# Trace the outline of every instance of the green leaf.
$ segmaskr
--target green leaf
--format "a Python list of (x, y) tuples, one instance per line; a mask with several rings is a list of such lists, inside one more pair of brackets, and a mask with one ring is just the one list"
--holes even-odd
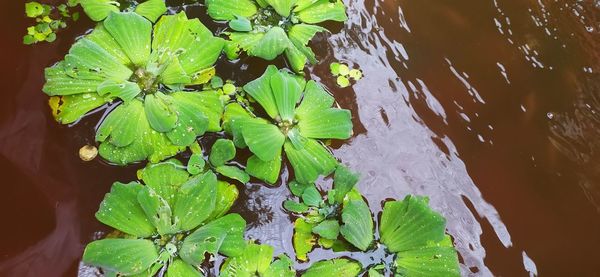
[(278, 109), (279, 114), (282, 120), (286, 120), (290, 122), (294, 121), (294, 112), (296, 104), (299, 100), (301, 96), (301, 88), (294, 78), (289, 75), (289, 74), (281, 72), (273, 74), (270, 80), (271, 87), (276, 105)]
[(380, 226), (381, 242), (392, 252), (404, 251), (425, 246), (431, 243), (441, 242), (445, 236), (445, 226), (446, 222), (443, 216), (431, 209), (428, 205), (428, 199), (409, 195), (403, 201), (393, 201), (385, 203), (382, 215)]
[(308, 211), (309, 209), (310, 208), (306, 205), (302, 203), (299, 203), (295, 201), (291, 200), (287, 200), (285, 201), (284, 201), (283, 205), (285, 209), (291, 212), (298, 213), (303, 213)]
[(239, 192), (236, 186), (223, 181), (218, 181), (216, 193), (216, 197), (215, 208), (212, 213), (207, 220), (212, 220), (221, 217), (227, 213), (233, 205), (238, 198)]
[(332, 240), (338, 239), (337, 238), (340, 232), (340, 226), (337, 220), (326, 220), (320, 223), (312, 229), (312, 232), (320, 236), (321, 237)]
[(252, 118), (248, 112), (240, 104), (236, 103), (231, 103), (225, 107), (225, 111), (223, 115), (223, 129), (228, 133), (232, 135), (234, 144), (239, 148), (246, 148), (247, 146), (243, 138), (242, 129), (243, 121), (247, 119)]
[(318, 111), (330, 108), (334, 103), (334, 99), (322, 86), (312, 80), (307, 83), (304, 93), (304, 96), (300, 104), (296, 110), (296, 113), (299, 118), (306, 117), (306, 116), (310, 117), (311, 114), (318, 113)]
[(145, 66), (150, 57), (152, 26), (151, 22), (136, 13), (111, 13), (104, 22), (104, 26), (109, 33), (110, 33), (133, 63), (134, 65), (141, 66)]
[(63, 69), (70, 77), (78, 79), (97, 80), (104, 80), (108, 79), (121, 82), (129, 79), (133, 72), (125, 66), (116, 58), (110, 53), (93, 41), (84, 38), (77, 41), (71, 48), (68, 55), (65, 56), (65, 60), (63, 64)]
[(357, 276), (362, 270), (361, 264), (355, 261), (343, 258), (338, 258), (334, 259), (321, 261), (315, 263), (310, 267), (307, 270), (301, 277), (312, 277), (335, 276), (341, 276), (348, 277)]
[(229, 23), (229, 27), (236, 31), (243, 32), (247, 32), (252, 31), (252, 25), (250, 21), (246, 18), (245, 17), (237, 16), (236, 19), (230, 21)]
[(170, 234), (174, 233), (178, 231), (174, 225), (173, 226), (171, 215), (172, 215), (171, 208), (165, 199), (164, 199), (159, 195), (151, 188), (146, 186), (141, 189), (137, 196), (137, 199), (140, 205), (146, 214), (146, 217), (150, 219), (150, 222), (156, 227), (159, 234), (162, 235)]
[(132, 64), (128, 57), (123, 51), (118, 43), (106, 29), (102, 23), (99, 23), (96, 27), (86, 38), (94, 42), (101, 47), (115, 58), (120, 61), (120, 63), (127, 66)]
[(307, 187), (308, 187), (312, 185), (300, 183), (294, 180), (288, 183), (288, 186), (293, 195), (299, 197), (303, 194)]
[(344, 224), (339, 231), (345, 239), (360, 250), (365, 251), (367, 249), (374, 239), (373, 229), (374, 227), (372, 216), (366, 203), (362, 200), (353, 200), (344, 204), (342, 212), (342, 220)]
[(442, 242), (436, 243), (431, 243), (427, 246), (399, 252), (395, 261), (396, 273), (405, 276), (432, 276), (436, 277), (455, 276), (460, 276), (460, 269), (458, 263), (458, 258), (456, 250), (453, 247), (450, 237), (446, 236)]
[(256, 14), (258, 10), (256, 6), (253, 1), (249, 0), (206, 0), (205, 3), (208, 8), (208, 13), (213, 19), (220, 20), (232, 20), (236, 18), (236, 16), (241, 16), (249, 18)]
[(311, 206), (315, 207), (319, 207), (322, 202), (322, 197), (320, 193), (314, 184), (312, 184), (307, 187), (302, 194), (302, 199), (305, 204)]
[(299, 130), (302, 135), (308, 138), (323, 139), (346, 139), (351, 137), (353, 132), (352, 131), (353, 126), (351, 118), (351, 114), (349, 110), (333, 108), (323, 110), (315, 111), (299, 116), (298, 123)]
[(250, 176), (245, 172), (241, 169), (235, 166), (228, 166), (224, 165), (222, 166), (216, 167), (215, 171), (228, 178), (230, 178), (236, 180), (244, 184), (248, 183), (250, 179)]
[(271, 161), (276, 158), (277, 154), (281, 152), (281, 148), (285, 141), (285, 137), (278, 127), (262, 120), (263, 119), (254, 119), (243, 121), (242, 132), (245, 142), (253, 153), (263, 161)]
[(252, 47), (248, 53), (249, 55), (259, 57), (264, 59), (270, 61), (274, 59), (285, 51), (289, 45), (289, 40), (286, 33), (282, 28), (278, 27), (273, 27), (268, 30), (264, 36)]
[(157, 162), (166, 158), (174, 155), (183, 150), (183, 147), (177, 147), (171, 144), (171, 143), (164, 134), (157, 132), (151, 128), (144, 112), (143, 105), (139, 100), (134, 100), (129, 103), (121, 104), (109, 114), (101, 124), (96, 133), (96, 140), (102, 142), (99, 149), (100, 155), (110, 162), (121, 164), (126, 164), (148, 158), (152, 162)]
[(118, 2), (111, 0), (79, 0), (79, 2), (87, 16), (94, 21), (101, 21), (105, 19), (112, 12), (119, 12)]
[(189, 177), (189, 175), (182, 167), (179, 161), (173, 159), (162, 163), (148, 165), (137, 173), (139, 177), (146, 185), (154, 190), (158, 194), (167, 201), (170, 207), (175, 207), (175, 196), (181, 185), (187, 181)]
[(308, 7), (298, 12), (297, 16), (302, 22), (310, 24), (318, 23), (329, 20), (334, 21), (342, 22), (347, 20), (344, 3), (339, 0), (334, 0), (333, 3), (328, 0), (320, 0)]
[(275, 97), (271, 88), (271, 78), (273, 75), (278, 73), (278, 69), (274, 65), (269, 65), (266, 70), (264, 74), (260, 77), (246, 84), (243, 88), (246, 92), (260, 104), (271, 118), (276, 118), (278, 115), (278, 110), (276, 102)]
[(295, 72), (299, 74), (301, 74), (308, 59), (307, 59), (306, 55), (301, 52), (293, 43), (290, 43), (290, 44), (286, 50), (285, 49), (285, 54), (287, 59), (289, 63), (290, 68)]
[(42, 90), (49, 96), (62, 95), (62, 96), (89, 93), (95, 93), (97, 87), (103, 82), (100, 80), (86, 80), (73, 78), (66, 73), (64, 69), (64, 62), (59, 62), (54, 67), (46, 68), (45, 73), (46, 82)]
[(137, 239), (104, 239), (89, 243), (85, 248), (82, 260), (86, 264), (100, 267), (108, 271), (117, 272), (124, 275), (132, 275), (141, 273), (150, 267), (159, 257), (158, 253), (153, 243), (149, 240)]
[(177, 195), (177, 199), (173, 210), (173, 214), (180, 229), (186, 231), (191, 230), (204, 222), (208, 219), (214, 210), (216, 205), (216, 199), (217, 181), (216, 176), (211, 172), (209, 171), (201, 175), (194, 177), (180, 187)]
[(220, 100), (215, 99), (214, 95), (195, 92), (176, 92), (170, 95), (172, 109), (178, 113), (178, 120), (172, 130), (167, 133), (167, 137), (176, 145), (187, 146), (195, 142), (197, 137), (204, 134), (211, 126), (220, 122), (220, 114), (222, 107)]
[(138, 5), (135, 9), (135, 12), (145, 17), (152, 22), (156, 22), (160, 16), (164, 14), (167, 10), (164, 0), (148, 0)]
[(243, 239), (243, 234), (245, 227), (245, 221), (237, 214), (229, 214), (200, 227), (184, 239), (179, 253), (181, 258), (188, 263), (192, 265), (199, 265), (205, 260), (205, 253), (209, 253), (213, 255), (220, 251), (223, 255), (238, 254), (244, 251), (244, 247), (245, 243)]
[(39, 16), (43, 14), (44, 13), (44, 9), (42, 5), (40, 3), (36, 2), (29, 2), (25, 4), (25, 10), (27, 17), (34, 18)]
[(111, 101), (110, 98), (99, 97), (96, 93), (86, 93), (82, 94), (63, 96), (54, 96), (49, 99), (49, 105), (52, 111), (55, 120), (62, 124), (69, 124), (78, 120), (89, 112)]
[(345, 88), (350, 86), (350, 82), (348, 78), (345, 76), (338, 76), (336, 80), (337, 84), (342, 88)]
[(273, 7), (278, 14), (285, 18), (290, 16), (291, 11), (296, 2), (296, 0), (265, 0), (269, 5)]
[[(310, 252), (316, 243), (316, 239), (312, 232), (313, 225), (305, 222), (302, 218), (297, 218), (294, 224), (293, 244), (297, 259), (304, 262), (308, 260), (307, 254)], [(343, 274), (338, 276), (344, 276)]]
[(137, 197), (138, 193), (143, 187), (140, 183), (134, 182), (127, 184), (117, 182), (112, 185), (110, 193), (106, 194), (102, 202), (98, 211), (95, 215), (100, 222), (126, 233), (138, 237), (149, 237), (155, 233), (155, 228), (149, 221), (142, 207), (138, 204)]
[(178, 120), (178, 116), (176, 112), (170, 104), (171, 100), (171, 97), (159, 92), (155, 94), (146, 95), (145, 98), (144, 104), (146, 116), (149, 122), (151, 127), (155, 130), (159, 132), (168, 132), (172, 130), (175, 126)]
[(119, 98), (126, 102), (133, 100), (136, 96), (140, 94), (141, 90), (137, 84), (132, 82), (126, 81), (118, 82), (111, 80), (107, 80), (98, 86), (97, 90), (98, 94), (102, 96), (106, 95), (112, 98)]
[(281, 149), (276, 153), (275, 158), (270, 161), (266, 162), (259, 158), (255, 155), (253, 155), (248, 159), (246, 167), (246, 172), (250, 175), (266, 182), (269, 184), (274, 184), (278, 180), (282, 162)]
[(190, 158), (187, 165), (187, 170), (190, 174), (195, 175), (197, 175), (203, 172), (204, 172), (205, 162), (204, 157), (200, 154), (192, 154)]
[(333, 172), (337, 165), (337, 161), (327, 149), (314, 139), (307, 139), (302, 150), (298, 150), (289, 142), (284, 143), (284, 147), (287, 157), (291, 164), (294, 170), (294, 173), (298, 182), (303, 183), (313, 183), (321, 175), (326, 176)]
[(361, 71), (357, 69), (353, 69), (349, 71), (349, 76), (355, 80), (356, 81), (362, 79), (363, 75)]
[(180, 259), (174, 259), (172, 263), (171, 262), (166, 273), (166, 277), (203, 277), (204, 275), (198, 271), (192, 266), (184, 262)]
[(213, 145), (211, 149), (211, 154), (210, 152), (209, 160), (213, 166), (218, 167), (223, 165), (234, 158), (236, 154), (236, 149), (233, 141), (226, 139), (218, 139)]
[(335, 76), (340, 75), (340, 70), (341, 64), (336, 62), (334, 62), (330, 64), (330, 70), (332, 74), (333, 75)]
[(341, 165), (336, 168), (334, 179), (334, 183), (333, 187), (335, 191), (335, 202), (342, 203), (346, 194), (352, 190), (358, 182), (360, 178), (360, 175), (348, 169), (347, 167)]
[(350, 75), (349, 74), (350, 70), (348, 66), (349, 65), (344, 64), (340, 64), (339, 69), (339, 75), (344, 76)]
[(220, 272), (220, 277), (247, 276), (282, 277), (291, 277), (296, 276), (295, 272), (292, 267), (292, 262), (287, 256), (283, 255), (279, 256), (276, 260), (272, 262), (274, 249), (270, 246), (266, 245), (258, 245), (250, 242), (240, 256), (229, 258), (225, 261)]

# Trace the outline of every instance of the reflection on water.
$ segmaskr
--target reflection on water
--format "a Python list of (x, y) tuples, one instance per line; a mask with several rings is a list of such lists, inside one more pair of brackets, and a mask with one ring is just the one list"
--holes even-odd
[[(336, 156), (363, 175), (360, 185), (375, 215), (380, 212), (382, 200), (413, 194), (430, 195), (432, 206), (448, 217), (448, 230), (461, 254), (463, 274), (477, 276), (528, 276), (594, 276), (599, 269), (596, 252), (600, 244), (600, 138), (599, 124), (600, 92), (600, 3), (596, 1), (511, 0), (419, 1), (393, 0), (346, 0), (350, 19), (344, 26), (332, 25), (333, 35), (318, 35), (313, 46), (321, 62), (310, 70), (311, 76), (329, 87), (342, 107), (353, 110), (356, 136), (346, 143), (334, 142)], [(75, 38), (92, 26), (91, 22), (83, 22), (59, 36), (57, 43), (27, 47), (20, 45), (20, 36), (27, 23), (21, 16), (22, 4), (11, 0), (4, 9), (12, 13), (6, 26), (18, 25), (4, 38), (9, 55), (2, 71), (6, 98), (0, 105), (0, 159), (6, 185), (19, 186), (1, 193), (2, 216), (18, 226), (0, 237), (0, 276), (75, 276), (84, 244), (108, 229), (92, 218), (99, 202), (114, 180), (134, 180), (136, 168), (114, 168), (98, 162), (84, 164), (76, 157), (78, 148), (93, 141), (92, 131), (99, 115), (88, 117), (73, 128), (59, 127), (51, 120), (45, 97), (40, 91), (43, 83), (43, 68), (62, 58)], [(243, 214), (249, 223), (248, 237), (275, 246), (277, 253), (294, 254), (291, 242), (293, 228), (280, 203), (290, 195), (285, 186), (269, 187), (250, 183), (241, 191), (241, 198), (234, 210)], [(246, 57), (237, 63), (222, 61), (217, 68), (223, 76), (243, 83), (260, 75), (267, 63)], [(339, 89), (328, 71), (329, 64), (337, 59), (362, 70), (366, 77), (351, 88)], [(312, 261), (343, 254), (358, 259), (366, 265), (378, 262), (384, 253), (379, 249), (365, 255), (317, 250), (309, 256)], [(208, 23), (202, 7), (186, 0), (188, 14)], [(287, 181), (288, 173), (284, 170), (281, 178)], [(283, 59), (274, 62), (282, 67)]]

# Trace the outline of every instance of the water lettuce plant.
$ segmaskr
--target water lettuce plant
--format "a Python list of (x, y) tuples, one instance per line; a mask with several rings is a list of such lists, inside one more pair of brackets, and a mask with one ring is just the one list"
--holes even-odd
[[(110, 0), (77, 0), (88, 17), (94, 21), (101, 21), (105, 19), (113, 12), (119, 12), (122, 4), (118, 1)], [(131, 4), (129, 11), (134, 11), (139, 14), (154, 22), (163, 14), (167, 11), (165, 0), (147, 0), (137, 4), (137, 2), (127, 1), (130, 6)]]
[(228, 21), (232, 31), (226, 33), (230, 41), (227, 46), (227, 53), (230, 58), (236, 58), (241, 50), (246, 51), (248, 55), (262, 58), (266, 60), (272, 60), (284, 53), (292, 70), (298, 72), (302, 71), (306, 62), (316, 63), (315, 53), (307, 45), (316, 33), (328, 30), (315, 24), (321, 23), (328, 20), (342, 22), (347, 19), (344, 3), (338, 0), (206, 0), (209, 15), (214, 19)]
[(245, 253), (246, 243), (243, 237), (246, 223), (239, 214), (226, 214), (237, 197), (237, 187), (218, 181), (212, 171), (191, 177), (177, 160), (170, 161), (149, 166), (137, 173), (145, 185), (139, 182), (123, 183), (115, 182), (110, 192), (105, 197), (96, 216), (99, 221), (122, 232), (107, 238), (91, 242), (85, 249), (82, 260), (87, 264), (100, 267), (107, 272), (121, 276), (153, 276), (160, 271), (169, 276), (200, 276), (200, 268), (207, 254), (213, 255), (237, 256)]
[(210, 154), (206, 160), (204, 157), (202, 151), (193, 146), (191, 149), (193, 153), (190, 158), (187, 165), (187, 169), (190, 174), (196, 175), (204, 173), (209, 170), (211, 170), (225, 177), (238, 181), (243, 184), (247, 183), (250, 178), (246, 172), (238, 167), (235, 163), (229, 163), (236, 155), (236, 149), (233, 141), (226, 139), (218, 139), (212, 146)]
[(50, 103), (57, 121), (64, 124), (73, 123), (91, 111), (108, 103), (114, 103), (108, 110), (96, 133), (96, 141), (100, 142), (99, 153), (104, 159), (117, 164), (126, 164), (147, 159), (156, 162), (177, 154), (195, 141), (196, 137), (208, 131), (219, 131), (223, 105), (216, 91), (190, 91), (185, 87), (208, 82), (214, 74), (214, 64), (222, 51), (224, 40), (215, 37), (198, 19), (188, 19), (184, 13), (162, 17), (155, 26), (147, 19), (135, 12), (113, 13), (89, 34), (78, 40), (71, 48), (64, 60), (46, 70), (46, 83), (42, 91), (51, 96)]
[[(308, 261), (307, 255), (317, 244), (325, 248), (331, 248), (335, 251), (351, 251), (355, 249), (366, 251), (374, 247), (374, 223), (368, 205), (354, 186), (358, 181), (358, 175), (341, 166), (335, 172), (333, 189), (328, 191), (324, 199), (314, 184), (304, 185), (293, 181), (289, 185), (292, 194), (300, 199), (300, 203), (289, 199), (284, 202), (284, 208), (299, 215), (295, 222), (293, 243), (297, 258), (301, 261)], [(390, 201), (385, 203), (379, 227), (380, 243), (386, 247), (386, 251), (395, 257), (393, 264), (383, 265), (399, 276), (460, 276), (457, 253), (453, 246), (451, 238), (445, 234), (446, 221), (444, 217), (429, 207), (427, 198), (409, 195), (403, 201)]]
[(306, 82), (304, 79), (282, 70), (278, 70), (275, 66), (269, 66), (263, 75), (257, 79), (246, 84), (243, 88), (248, 95), (261, 105), (269, 119), (258, 118), (238, 104), (228, 105), (224, 115), (224, 129), (233, 135), (233, 140), (239, 148), (247, 146), (254, 155), (248, 159), (246, 171), (251, 175), (272, 184), (278, 179), (282, 161), (282, 147), (293, 168), (296, 179), (300, 182), (306, 184), (314, 182), (321, 175), (328, 175), (335, 170), (338, 162), (319, 139), (346, 139), (352, 137), (352, 127), (351, 114), (349, 110), (332, 107), (334, 99), (323, 87), (313, 81)]

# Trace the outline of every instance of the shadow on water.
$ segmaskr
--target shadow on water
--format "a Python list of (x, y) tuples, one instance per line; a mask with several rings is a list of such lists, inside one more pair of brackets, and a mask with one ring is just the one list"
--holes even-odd
[[(448, 218), (448, 230), (461, 254), (463, 275), (523, 276), (540, 274), (544, 276), (593, 276), (600, 270), (596, 251), (600, 245), (600, 165), (599, 161), (600, 55), (600, 3), (590, 1), (506, 0), (464, 1), (346, 0), (350, 20), (343, 26), (332, 25), (333, 35), (317, 35), (313, 43), (320, 62), (309, 70), (312, 78), (319, 80), (334, 93), (340, 106), (353, 110), (356, 136), (346, 143), (334, 143), (336, 156), (363, 175), (360, 186), (376, 215), (384, 199), (403, 197), (410, 193), (430, 196), (432, 205)], [(0, 246), (0, 276), (77, 276), (81, 253), (85, 244), (109, 230), (94, 219), (94, 211), (114, 180), (131, 181), (140, 165), (124, 168), (108, 166), (99, 161), (84, 164), (77, 156), (78, 147), (93, 142), (93, 129), (100, 115), (93, 115), (70, 127), (59, 126), (53, 121), (43, 93), (43, 69), (62, 58), (74, 40), (94, 25), (84, 20), (61, 33), (57, 42), (30, 47), (19, 44), (28, 22), (22, 15), (24, 1), (9, 1), (3, 5), (4, 36), (1, 74), (5, 95), (0, 105), (0, 164), (4, 186), (0, 199), (2, 226)], [(255, 183), (246, 186), (234, 210), (243, 214), (249, 223), (248, 237), (276, 246), (277, 252), (293, 255), (291, 218), (280, 207), (289, 194), (283, 185), (271, 188)], [(218, 65), (219, 74), (242, 84), (259, 76), (266, 66), (265, 62), (250, 57), (234, 63), (223, 60)], [(329, 64), (337, 59), (361, 68), (366, 77), (351, 88), (339, 90), (328, 71)], [(202, 7), (187, 0), (186, 13), (209, 24)], [(315, 251), (309, 256), (312, 261), (335, 256), (329, 251)], [(340, 253), (358, 259), (365, 264), (377, 263), (364, 255)], [(280, 67), (286, 65), (281, 58), (274, 62)], [(282, 180), (287, 180), (289, 171), (283, 170)], [(221, 25), (210, 23), (212, 28), (223, 29)]]

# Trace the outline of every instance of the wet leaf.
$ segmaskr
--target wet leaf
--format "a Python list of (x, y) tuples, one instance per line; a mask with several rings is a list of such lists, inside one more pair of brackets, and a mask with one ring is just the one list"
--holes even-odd
[(247, 32), (252, 31), (252, 25), (250, 21), (246, 18), (245, 17), (237, 16), (236, 19), (230, 21), (229, 24), (229, 28), (230, 26), (233, 30), (243, 32)]
[(166, 277), (197, 277), (204, 276), (203, 274), (198, 271), (192, 266), (184, 262), (180, 259), (176, 259), (171, 263), (170, 264), (166, 273)]
[(206, 5), (208, 8), (208, 13), (213, 19), (220, 20), (232, 20), (236, 18), (236, 16), (242, 16), (248, 18), (252, 16), (257, 13), (257, 8), (253, 1), (249, 0), (206, 0)]
[(362, 266), (357, 262), (349, 259), (341, 258), (326, 260), (317, 262), (307, 269), (307, 271), (301, 277), (312, 277), (335, 276), (343, 276), (348, 277), (357, 276), (362, 270)]
[(347, 139), (351, 137), (353, 132), (352, 133), (353, 125), (351, 119), (351, 114), (349, 110), (345, 110), (334, 108), (330, 108), (307, 113), (299, 117), (298, 127), (300, 132), (304, 137), (318, 139)]
[(326, 220), (316, 225), (312, 230), (312, 232), (320, 236), (321, 237), (328, 239), (333, 240), (337, 239), (338, 236), (340, 231), (340, 226), (337, 220)]
[(211, 172), (209, 171), (201, 175), (195, 176), (182, 185), (179, 189), (176, 198), (176, 202), (173, 211), (173, 215), (176, 221), (177, 226), (182, 230), (191, 230), (204, 222), (211, 215), (215, 208), (216, 204), (216, 199), (217, 181), (216, 176)]
[(314, 207), (319, 207), (322, 202), (322, 197), (320, 193), (315, 186), (316, 185), (309, 185), (303, 192), (301, 197), (304, 203), (305, 204)]
[(234, 158), (236, 154), (236, 149), (234, 145), (233, 141), (226, 139), (219, 139), (212, 145), (211, 152), (209, 156), (209, 160), (213, 166), (218, 167), (223, 165)]
[(281, 256), (273, 262), (273, 247), (266, 245), (258, 245), (250, 242), (240, 256), (229, 258), (224, 262), (219, 276), (225, 277), (230, 276), (254, 276), (277, 277), (291, 277), (295, 276), (295, 272), (292, 268), (290, 259), (285, 256)]
[(230, 209), (238, 198), (239, 192), (236, 186), (222, 181), (218, 181), (216, 193), (216, 197), (215, 208), (212, 213), (207, 220), (212, 220), (224, 216)]
[(134, 182), (127, 184), (117, 182), (112, 185), (111, 192), (107, 194), (102, 202), (98, 211), (95, 215), (100, 222), (126, 233), (138, 237), (150, 237), (155, 231), (155, 227), (151, 224), (142, 208), (138, 203), (137, 198), (138, 193), (143, 187), (140, 183)]
[(285, 137), (279, 129), (274, 125), (264, 121), (261, 119), (253, 119), (251, 120), (246, 120), (242, 127), (242, 132), (245, 142), (254, 154), (263, 161), (267, 162), (275, 159), (285, 141)]
[(269, 184), (274, 184), (278, 180), (282, 162), (281, 148), (276, 154), (274, 159), (266, 162), (254, 155), (249, 158), (247, 162), (246, 168), (246, 172), (250, 175), (266, 182)]
[(299, 203), (295, 201), (291, 200), (287, 200), (285, 201), (284, 201), (283, 205), (285, 209), (291, 212), (298, 213), (303, 213), (307, 211), (308, 211), (309, 207), (306, 205), (302, 203)]
[(96, 241), (87, 245), (82, 258), (83, 262), (90, 265), (101, 267), (106, 270), (111, 271), (126, 275), (131, 275), (141, 273), (150, 267), (158, 258), (158, 253), (153, 243), (149, 240), (137, 239), (105, 239)]
[(87, 16), (94, 21), (101, 21), (105, 19), (112, 12), (119, 12), (118, 3), (112, 0), (79, 0), (79, 3), (82, 7)]
[(305, 222), (302, 218), (297, 218), (294, 224), (293, 244), (297, 259), (301, 261), (307, 261), (308, 259), (307, 254), (312, 251), (313, 248), (316, 243), (316, 239), (312, 232), (313, 225)]
[(360, 250), (365, 251), (370, 245), (374, 239), (374, 224), (370, 210), (366, 203), (362, 200), (353, 200), (344, 204), (342, 212), (342, 220), (344, 224), (340, 227), (340, 232), (345, 239)]
[(172, 213), (171, 208), (165, 199), (164, 199), (159, 195), (152, 189), (146, 186), (140, 190), (137, 196), (138, 203), (142, 208), (146, 214), (146, 216), (155, 227), (160, 235), (172, 234), (178, 231), (176, 227), (172, 224)]
[(271, 88), (271, 77), (279, 71), (274, 65), (269, 65), (266, 70), (264, 74), (260, 77), (248, 83), (243, 88), (246, 92), (260, 104), (271, 118), (276, 118), (278, 115), (278, 110), (274, 95)]
[(201, 154), (193, 154), (190, 158), (187, 165), (187, 170), (190, 174), (195, 175), (197, 175), (203, 172), (204, 172), (205, 162), (205, 161)]
[(249, 183), (250, 177), (246, 172), (239, 168), (235, 166), (228, 166), (224, 165), (222, 166), (216, 167), (216, 171), (222, 175), (228, 178), (236, 180), (243, 184)]
[(40, 3), (36, 2), (29, 2), (25, 4), (25, 10), (27, 17), (34, 18), (39, 16), (43, 14), (44, 13), (44, 9), (42, 5)]
[(310, 186), (310, 185), (297, 182), (298, 181), (292, 181), (288, 183), (288, 186), (293, 195), (300, 197), (304, 192), (306, 188)]
[(170, 207), (175, 207), (175, 196), (181, 185), (187, 181), (189, 177), (189, 175), (183, 168), (180, 162), (176, 160), (169, 160), (169, 161), (157, 164), (149, 165), (138, 172), (138, 176), (146, 185), (154, 190), (158, 194), (168, 202)]
[(334, 177), (334, 183), (333, 187), (335, 191), (334, 198), (335, 196), (335, 202), (342, 203), (346, 194), (352, 190), (358, 182), (360, 178), (359, 174), (353, 172), (344, 166), (340, 165), (336, 169)]
[(330, 69), (331, 73), (335, 76), (340, 75), (340, 70), (341, 64), (336, 62), (334, 62), (330, 64)]
[(290, 76), (286, 73), (279, 72), (272, 75), (270, 81), (271, 86), (276, 105), (278, 109), (279, 115), (282, 120), (292, 122), (294, 119), (294, 112), (296, 107), (296, 103), (299, 101), (302, 94), (301, 88), (294, 78)]
[(345, 88), (350, 86), (350, 82), (348, 78), (344, 76), (338, 76), (337, 79), (337, 83), (341, 88)]
[(293, 166), (297, 181), (301, 183), (313, 183), (321, 175), (328, 175), (333, 172), (337, 164), (337, 160), (335, 160), (329, 151), (318, 142), (309, 138), (304, 145), (303, 150), (298, 150), (293, 147), (291, 143), (287, 142), (285, 143), (284, 148), (288, 159)]
[(138, 5), (135, 9), (135, 12), (145, 17), (152, 22), (156, 22), (160, 16), (164, 14), (167, 10), (164, 0), (148, 0)]

